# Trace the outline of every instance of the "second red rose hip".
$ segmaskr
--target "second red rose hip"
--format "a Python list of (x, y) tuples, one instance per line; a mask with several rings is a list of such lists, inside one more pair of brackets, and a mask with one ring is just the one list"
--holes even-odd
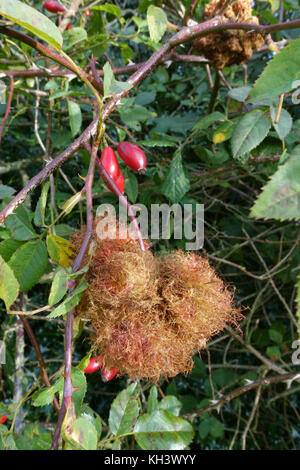
[(136, 171), (141, 172), (146, 169), (147, 162), (145, 153), (136, 145), (129, 142), (121, 142), (117, 148), (118, 153), (121, 158), (126, 164), (128, 167)]

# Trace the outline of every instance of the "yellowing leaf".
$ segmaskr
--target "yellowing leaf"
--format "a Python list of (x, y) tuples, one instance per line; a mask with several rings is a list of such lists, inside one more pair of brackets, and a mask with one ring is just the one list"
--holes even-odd
[(218, 144), (224, 141), (225, 139), (226, 141), (226, 137), (224, 133), (220, 132), (219, 133), (215, 133), (213, 136), (213, 142), (214, 144)]
[(0, 255), (0, 297), (5, 303), (7, 310), (17, 298), (19, 293), (19, 284), (15, 276), (13, 271), (4, 260)]
[(69, 267), (73, 259), (73, 251), (71, 245), (69, 241), (61, 237), (57, 236), (53, 234), (47, 235), (47, 247), (50, 258), (54, 261), (60, 265), (64, 267)]

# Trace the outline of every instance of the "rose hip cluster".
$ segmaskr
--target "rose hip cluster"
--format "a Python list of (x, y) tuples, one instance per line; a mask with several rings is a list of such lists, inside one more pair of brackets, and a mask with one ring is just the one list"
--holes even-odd
[[(136, 145), (129, 142), (122, 142), (117, 146), (117, 151), (120, 157), (125, 163), (128, 167), (137, 172), (142, 173), (146, 168), (147, 162), (145, 153)], [(124, 177), (120, 168), (118, 162), (116, 155), (114, 151), (111, 147), (105, 147), (102, 152), (100, 160), (104, 168), (122, 194), (124, 193), (125, 182), (124, 181)], [(113, 192), (115, 192), (113, 187), (112, 187), (106, 182), (106, 186)]]
[(117, 368), (114, 367), (109, 369), (103, 367), (103, 358), (102, 356), (99, 356), (95, 357), (91, 357), (91, 358), (88, 365), (87, 366), (84, 370), (84, 374), (89, 374), (94, 373), (101, 369), (101, 377), (103, 382), (107, 382), (113, 379), (115, 376), (117, 372)]

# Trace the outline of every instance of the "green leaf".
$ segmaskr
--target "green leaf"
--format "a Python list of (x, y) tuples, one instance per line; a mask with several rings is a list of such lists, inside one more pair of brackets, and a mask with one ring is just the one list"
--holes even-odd
[(298, 39), (293, 41), (281, 50), (281, 52), (275, 55), (265, 68), (263, 72), (256, 82), (250, 93), (250, 102), (255, 102), (276, 97), (293, 89), (293, 82), (300, 78), (300, 39)]
[(73, 27), (72, 29), (68, 30), (65, 31), (63, 36), (64, 38), (64, 42), (66, 41), (67, 42), (67, 46), (63, 48), (68, 51), (71, 47), (80, 42), (87, 39), (87, 34), (86, 30), (80, 27)]
[(0, 14), (5, 17), (36, 35), (54, 47), (55, 49), (60, 50), (63, 42), (62, 36), (59, 30), (53, 22), (48, 18), (37, 10), (18, 0), (0, 0)]
[(203, 130), (207, 129), (209, 126), (217, 121), (222, 121), (226, 120), (226, 116), (223, 114), (219, 112), (214, 112), (200, 119), (194, 126), (192, 130), (197, 130), (195, 129)]
[(278, 346), (269, 346), (266, 351), (266, 354), (270, 357), (274, 357), (276, 359), (280, 359), (281, 356), (280, 349)]
[(193, 438), (194, 433), (192, 425), (184, 419), (175, 416), (164, 410), (157, 410), (152, 413), (143, 415), (139, 417), (134, 428), (134, 435), (140, 447), (144, 450), (183, 450), (189, 445)]
[(0, 199), (4, 199), (4, 198), (12, 196), (16, 191), (15, 189), (9, 186), (8, 186), (1, 184), (0, 185)]
[(228, 96), (235, 100), (240, 102), (244, 102), (248, 96), (251, 89), (251, 87), (249, 86), (244, 86), (240, 87), (231, 89), (228, 93)]
[(289, 133), (291, 130), (293, 122), (291, 115), (284, 109), (281, 109), (279, 121), (276, 125), (275, 121), (277, 112), (277, 110), (272, 107), (271, 105), (270, 109), (270, 113), (272, 121), (273, 126), (281, 140), (285, 138)]
[(152, 413), (154, 411), (158, 408), (158, 401), (157, 397), (158, 395), (158, 391), (156, 386), (152, 386), (149, 393), (148, 402), (148, 413)]
[(54, 385), (35, 392), (32, 396), (32, 405), (36, 407), (39, 407), (48, 405), (52, 403), (54, 398), (54, 396), (57, 391), (55, 384)]
[(37, 235), (34, 230), (30, 222), (29, 218), (28, 213), (24, 207), (21, 205), (15, 210), (13, 215), (9, 216), (5, 222), (6, 227), (10, 230), (13, 238), (17, 240), (30, 240), (37, 237)]
[(7, 310), (17, 298), (19, 293), (19, 284), (15, 276), (13, 271), (0, 255), (0, 297), (5, 303)]
[(12, 239), (6, 239), (0, 243), (0, 256), (7, 262), (9, 261), (11, 257), (18, 248), (24, 244), (24, 243), (25, 242)]
[(179, 416), (180, 410), (182, 406), (181, 402), (174, 396), (170, 395), (169, 396), (165, 396), (158, 404), (158, 409), (163, 409), (176, 416)]
[(117, 17), (120, 17), (122, 13), (122, 10), (116, 5), (115, 5), (107, 3), (106, 4), (98, 6), (92, 7), (92, 10), (101, 10), (111, 14)]
[(46, 182), (48, 183), (43, 184), (42, 191), (41, 195), (37, 204), (35, 213), (34, 220), (35, 225), (40, 226), (44, 226), (45, 218), (45, 208), (46, 210), (48, 192), (50, 187), (50, 182)]
[(216, 145), (221, 143), (231, 138), (232, 135), (235, 127), (235, 123), (231, 121), (225, 121), (219, 126), (217, 128), (214, 132), (212, 138), (213, 143)]
[(258, 197), (251, 211), (250, 216), (259, 218), (285, 220), (300, 220), (300, 182), (299, 178), (300, 170), (300, 145), (294, 151), (286, 163), (279, 167), (275, 174), (271, 178), (269, 182), (265, 185), (262, 192)]
[(174, 203), (179, 202), (186, 193), (190, 188), (190, 183), (185, 174), (183, 168), (181, 155), (176, 153), (172, 160), (170, 168), (168, 173), (162, 186), (162, 192), (170, 201)]
[(56, 318), (63, 315), (67, 313), (80, 303), (78, 302), (80, 302), (83, 292), (88, 288), (88, 284), (85, 279), (86, 278), (82, 278), (79, 284), (73, 292), (55, 309), (46, 317), (49, 318)]
[(10, 267), (13, 271), (20, 285), (20, 292), (26, 291), (33, 287), (44, 273), (47, 267), (48, 259), (46, 247), (44, 242), (40, 240), (36, 241), (31, 241), (26, 243), (15, 252), (8, 263)]
[(120, 435), (128, 433), (132, 431), (134, 425), (139, 414), (139, 407), (138, 402), (136, 398), (137, 393), (136, 389), (138, 384), (134, 383), (128, 387), (116, 396), (111, 406), (109, 417), (109, 427), (111, 432), (115, 435)]
[(97, 450), (97, 433), (96, 429), (94, 425), (89, 418), (85, 417), (78, 417), (74, 422), (71, 428), (64, 432), (64, 437), (67, 437), (68, 441), (76, 448), (84, 450)]
[(233, 157), (236, 158), (250, 151), (254, 148), (258, 146), (261, 141), (265, 138), (271, 126), (270, 120), (268, 119), (263, 111), (259, 109), (255, 109), (245, 114), (238, 123), (234, 130), (233, 135), (231, 141), (232, 147)]
[(278, 343), (280, 345), (282, 342), (283, 338), (282, 334), (278, 331), (274, 329), (269, 329), (269, 331), (268, 331), (270, 339), (276, 343)]
[(147, 11), (147, 21), (151, 40), (158, 43), (163, 36), (167, 28), (167, 18), (166, 14), (163, 9), (160, 8), (153, 5), (150, 5)]
[(127, 170), (125, 175), (124, 173), (125, 179), (125, 192), (129, 198), (130, 202), (135, 203), (137, 199), (138, 193), (138, 181), (136, 177), (132, 172), (128, 171)]
[(219, 438), (223, 437), (224, 433), (224, 428), (222, 423), (217, 419), (213, 417), (211, 417), (203, 420), (200, 424), (198, 429), (199, 435), (201, 439), (205, 439), (209, 434), (214, 438)]
[(63, 298), (66, 293), (68, 289), (68, 274), (65, 269), (61, 268), (59, 268), (55, 274), (51, 287), (51, 288), (48, 301), (49, 305), (52, 306), (57, 303)]
[(113, 72), (109, 62), (108, 62), (104, 65), (103, 69), (104, 75), (104, 98), (106, 98), (111, 95), (120, 93), (120, 92), (128, 90), (133, 86), (130, 83), (126, 82), (122, 82), (115, 80)]
[(70, 126), (72, 135), (72, 137), (76, 136), (79, 132), (81, 128), (82, 122), (82, 116), (81, 109), (78, 103), (68, 100), (68, 109), (70, 122)]

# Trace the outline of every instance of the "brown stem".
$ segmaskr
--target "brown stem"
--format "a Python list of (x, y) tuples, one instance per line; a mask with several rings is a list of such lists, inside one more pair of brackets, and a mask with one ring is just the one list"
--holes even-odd
[(298, 378), (299, 376), (299, 372), (294, 373), (287, 373), (283, 375), (273, 376), (266, 378), (262, 377), (254, 381), (252, 381), (234, 390), (213, 403), (205, 406), (198, 410), (192, 412), (182, 416), (185, 418), (190, 418), (195, 416), (199, 416), (203, 414), (216, 408), (219, 408), (233, 399), (249, 391), (258, 387), (265, 386), (272, 384), (283, 382), (288, 382)]
[(7, 104), (5, 114), (3, 119), (2, 122), (0, 130), (0, 146), (1, 144), (2, 136), (4, 131), (5, 125), (8, 118), (11, 107), (12, 98), (13, 94), (14, 86), (14, 81), (12, 77), (10, 79), (10, 86), (9, 91)]
[[(20, 320), (22, 323), (30, 340), (33, 347), (35, 351), (35, 353), (39, 363), (41, 375), (43, 381), (47, 387), (51, 386), (48, 375), (46, 369), (45, 363), (38, 343), (27, 319), (22, 315), (20, 315)], [(60, 408), (59, 405), (58, 401), (56, 397), (54, 397), (53, 401), (53, 405), (57, 413), (58, 413)]]
[(98, 84), (84, 71), (77, 66), (77, 70), (73, 64), (63, 57), (53, 51), (38, 41), (18, 31), (8, 27), (0, 25), (0, 33), (4, 34), (7, 36), (12, 37), (25, 43), (41, 53), (44, 56), (49, 58), (53, 60), (74, 73), (74, 74), (78, 76), (78, 71), (84, 77), (90, 81), (98, 91), (103, 91), (98, 88)]
[[(72, 310), (68, 312), (65, 331), (65, 360), (64, 383), (64, 388), (62, 406), (60, 410), (52, 444), (52, 450), (56, 450), (58, 449), (62, 423), (67, 409), (70, 404), (72, 404), (72, 395), (73, 391), (72, 382), (72, 360), (73, 338), (73, 326), (74, 312)], [(92, 149), (90, 163), (88, 173), (85, 182), (84, 189), (86, 194), (87, 206), (87, 228), (81, 248), (72, 266), (72, 271), (76, 272), (80, 267), (89, 244), (93, 231), (93, 205), (92, 190), (95, 168), (95, 162), (97, 157), (97, 153), (99, 145), (99, 141), (95, 139)], [(70, 292), (75, 288), (74, 284), (70, 291)]]
[(182, 23), (183, 26), (187, 26), (190, 19), (196, 7), (199, 0), (193, 0), (190, 6), (186, 12), (185, 16)]

